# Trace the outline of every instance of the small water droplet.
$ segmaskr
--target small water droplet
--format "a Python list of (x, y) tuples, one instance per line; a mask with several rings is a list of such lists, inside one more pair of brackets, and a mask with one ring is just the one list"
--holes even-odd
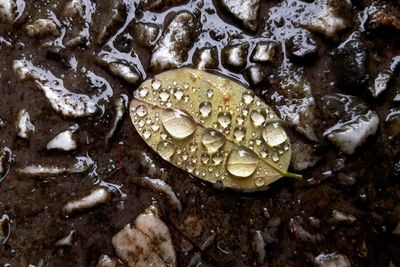
[(142, 117), (146, 116), (148, 112), (147, 111), (146, 107), (145, 107), (141, 105), (142, 106), (138, 106), (136, 110), (136, 114), (140, 117)]
[(173, 138), (178, 139), (184, 139), (188, 137), (194, 133), (196, 129), (196, 124), (191, 116), (179, 110), (173, 109), (165, 109), (161, 114), (161, 120), (163, 125), (165, 129)]
[(244, 103), (248, 105), (249, 104), (251, 104), (254, 99), (254, 93), (249, 91), (245, 91), (247, 92), (243, 93), (242, 98)]
[(243, 125), (246, 119), (246, 117), (240, 115), (240, 117), (239, 115), (236, 119), (238, 125)]
[(265, 123), (265, 117), (260, 110), (252, 110), (250, 116), (251, 119), (254, 125), (254, 126), (258, 127)]
[(226, 128), (231, 124), (232, 120), (232, 115), (228, 112), (220, 112), (217, 119), (219, 124), (224, 128)]
[(140, 89), (139, 94), (141, 98), (145, 98), (147, 95), (149, 91), (147, 88), (144, 87)]
[(181, 157), (182, 157), (182, 160), (186, 161), (189, 157), (189, 155), (185, 152), (184, 152)]
[(168, 101), (168, 100), (170, 96), (169, 92), (166, 90), (164, 90), (159, 93), (159, 97), (162, 102), (164, 102)]
[(267, 150), (261, 150), (260, 154), (263, 158), (267, 158), (268, 156), (269, 155)]
[(157, 146), (157, 151), (161, 157), (167, 160), (170, 159), (175, 152), (175, 149), (173, 145), (170, 141), (162, 140), (164, 141), (160, 141)]
[(212, 89), (208, 89), (207, 92), (207, 97), (209, 98), (213, 97), (214, 93)]
[(264, 127), (262, 131), (262, 136), (264, 140), (269, 147), (274, 147), (280, 145), (285, 142), (288, 138), (286, 133), (279, 123), (275, 122), (274, 123), (270, 123), (265, 126)]
[(166, 132), (162, 132), (160, 135), (161, 139), (166, 140), (168, 136)]
[(195, 165), (191, 163), (188, 163), (186, 166), (187, 171), (190, 173), (192, 173), (194, 171)]
[(202, 102), (201, 104), (200, 102), (199, 109), (200, 113), (203, 118), (206, 118), (211, 114), (212, 110), (212, 104), (209, 102)]
[(225, 144), (226, 140), (224, 135), (218, 131), (213, 129), (205, 129), (202, 136), (202, 143), (206, 148), (208, 153), (212, 154), (215, 153)]
[(290, 147), (289, 144), (286, 143), (283, 148), (284, 148), (285, 151), (289, 150)]
[(149, 129), (145, 129), (143, 132), (143, 135), (144, 139), (149, 139), (150, 138), (152, 134), (150, 130)]
[(212, 160), (213, 164), (218, 165), (222, 163), (224, 159), (222, 155), (220, 153), (216, 153), (212, 156)]
[(245, 147), (239, 147), (231, 150), (226, 161), (225, 165), (227, 170), (230, 174), (234, 176), (243, 178), (251, 176), (256, 170), (259, 162), (258, 156), (251, 150)]
[(157, 90), (160, 89), (161, 85), (162, 85), (160, 80), (156, 79), (153, 79), (151, 83), (151, 85), (153, 89), (153, 90)]
[(182, 90), (178, 89), (177, 88), (174, 92), (174, 96), (178, 101), (181, 100), (184, 94), (184, 92)]
[(189, 89), (190, 86), (189, 83), (185, 82), (183, 83), (183, 87), (185, 90)]
[(189, 143), (189, 148), (192, 153), (195, 153), (197, 149), (197, 145), (198, 147), (197, 143), (191, 143), (190, 145)]
[(254, 182), (257, 187), (261, 187), (265, 185), (265, 179), (260, 177), (256, 179), (255, 180)]
[(245, 139), (246, 133), (246, 129), (243, 127), (236, 127), (234, 130), (233, 134), (236, 141), (239, 142), (243, 141), (244, 137)]
[(207, 153), (203, 153), (201, 156), (201, 160), (203, 164), (208, 164), (209, 160), (210, 162), (210, 157)]
[(277, 153), (273, 153), (272, 156), (272, 160), (275, 162), (279, 161), (280, 158), (278, 154)]
[(138, 124), (140, 128), (144, 127), (145, 123), (145, 121), (143, 120), (139, 120)]
[(157, 132), (160, 128), (161, 127), (157, 124), (152, 124), (151, 127), (154, 132)]

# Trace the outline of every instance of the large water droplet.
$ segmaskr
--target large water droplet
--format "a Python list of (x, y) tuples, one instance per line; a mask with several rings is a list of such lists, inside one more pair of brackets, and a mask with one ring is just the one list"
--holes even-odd
[(247, 91), (243, 93), (242, 98), (244, 103), (247, 104), (247, 105), (252, 103), (254, 99), (254, 94), (253, 92), (249, 92)]
[(221, 133), (213, 129), (205, 129), (202, 136), (202, 142), (203, 144), (206, 148), (208, 153), (212, 154), (217, 152), (225, 143), (226, 140), (224, 135)]
[(256, 170), (259, 162), (258, 156), (251, 150), (245, 147), (240, 147), (230, 151), (225, 165), (228, 172), (234, 176), (239, 177), (243, 177), (243, 178), (251, 176)]
[(199, 109), (200, 113), (203, 118), (206, 118), (211, 114), (212, 110), (212, 104), (209, 102), (202, 102), (201, 104), (200, 102)]
[(275, 122), (274, 123), (270, 123), (264, 126), (263, 130), (262, 131), (262, 136), (264, 140), (269, 147), (274, 147), (280, 145), (285, 142), (288, 138), (286, 133), (279, 123)]
[(179, 110), (173, 109), (165, 109), (161, 114), (161, 120), (163, 125), (165, 129), (173, 138), (178, 139), (183, 139), (188, 137), (194, 133), (196, 129), (196, 124), (191, 116)]
[(233, 135), (236, 141), (239, 142), (243, 141), (244, 137), (245, 139), (246, 133), (246, 129), (243, 127), (236, 127), (234, 130)]
[(265, 117), (260, 110), (252, 110), (250, 116), (251, 119), (254, 125), (254, 126), (258, 127), (262, 125), (265, 121)]
[(173, 145), (170, 141), (164, 140), (162, 141), (160, 141), (157, 146), (157, 151), (161, 157), (167, 160), (170, 159), (175, 152), (175, 149)]
[(232, 115), (228, 112), (220, 112), (217, 119), (219, 124), (224, 128), (226, 128), (231, 124), (232, 120)]
[(142, 117), (146, 116), (148, 112), (147, 111), (146, 107), (142, 106), (138, 106), (136, 110), (136, 114), (140, 117)]
[(160, 80), (154, 79), (153, 79), (151, 83), (151, 85), (153, 89), (153, 90), (157, 90), (160, 89), (161, 85), (162, 85)]

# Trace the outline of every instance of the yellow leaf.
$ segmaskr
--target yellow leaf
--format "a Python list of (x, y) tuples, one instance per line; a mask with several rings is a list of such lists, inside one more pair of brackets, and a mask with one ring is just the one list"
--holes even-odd
[(229, 79), (198, 70), (186, 68), (167, 71), (156, 75), (154, 79), (145, 81), (137, 90), (130, 106), (130, 115), (135, 128), (148, 145), (167, 161), (199, 178), (212, 183), (219, 181), (226, 187), (241, 191), (249, 191), (262, 190), (269, 184), (284, 176), (298, 178), (302, 177), (287, 172), (291, 156), (290, 142), (278, 116), (260, 99), (250, 90)]

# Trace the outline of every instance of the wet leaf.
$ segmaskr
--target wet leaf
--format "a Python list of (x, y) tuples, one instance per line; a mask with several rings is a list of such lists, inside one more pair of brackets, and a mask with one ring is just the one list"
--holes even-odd
[(135, 128), (148, 145), (154, 149), (161, 157), (178, 167), (201, 179), (214, 183), (218, 181), (226, 187), (242, 191), (248, 191), (261, 190), (271, 183), (284, 176), (298, 178), (302, 177), (287, 172), (291, 156), (290, 142), (278, 116), (260, 99), (250, 90), (231, 80), (198, 70), (183, 68), (167, 71), (156, 75), (154, 79), (145, 81), (137, 90), (130, 106), (130, 115)]

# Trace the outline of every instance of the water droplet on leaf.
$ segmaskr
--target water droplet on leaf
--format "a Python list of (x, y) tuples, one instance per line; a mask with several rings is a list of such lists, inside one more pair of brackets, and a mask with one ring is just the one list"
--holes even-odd
[(165, 129), (173, 138), (178, 139), (184, 139), (188, 137), (194, 133), (196, 129), (196, 125), (194, 121), (191, 116), (179, 110), (173, 109), (165, 109), (161, 114), (161, 120), (163, 125)]
[(205, 129), (202, 136), (202, 143), (205, 147), (206, 148), (208, 153), (212, 154), (215, 153), (225, 144), (226, 140), (225, 136), (221, 133), (220, 132), (213, 129)]
[(157, 151), (161, 157), (167, 160), (171, 158), (175, 152), (175, 149), (173, 144), (169, 141), (163, 140), (164, 141), (160, 141), (157, 145)]
[(226, 168), (228, 172), (234, 176), (244, 178), (251, 176), (256, 170), (259, 163), (259, 159), (257, 155), (251, 150), (242, 146), (238, 148), (232, 149), (228, 156), (226, 163)]
[(286, 133), (279, 123), (275, 122), (274, 123), (270, 123), (264, 126), (263, 130), (262, 131), (262, 136), (264, 140), (269, 147), (274, 147), (283, 144), (288, 138)]

